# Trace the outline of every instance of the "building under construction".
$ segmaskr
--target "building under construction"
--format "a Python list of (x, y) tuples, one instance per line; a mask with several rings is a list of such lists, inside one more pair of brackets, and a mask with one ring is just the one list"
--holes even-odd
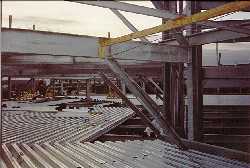
[[(239, 55), (233, 55), (235, 61), (227, 61), (229, 51), (236, 50), (235, 54), (245, 53), (250, 46), (250, 1), (149, 1), (153, 8), (120, 1), (73, 1), (67, 2), (75, 5), (102, 8), (108, 10), (122, 22), (132, 33), (120, 36), (112, 36), (113, 32), (107, 32), (106, 37), (99, 37), (50, 31), (41, 31), (34, 25), (29, 29), (14, 27), (14, 16), (8, 14), (8, 26), (1, 26), (1, 155), (0, 166), (6, 168), (34, 167), (47, 168), (120, 167), (136, 167), (141, 168), (162, 167), (194, 167), (201, 168), (213, 167), (250, 168), (250, 55), (246, 52), (246, 60), (237, 62)], [(129, 20), (122, 12), (134, 13), (139, 15), (160, 18), (163, 22), (157, 26), (139, 30)], [(207, 51), (204, 45), (215, 44), (213, 55), (216, 59), (215, 64), (211, 66), (207, 64)], [(240, 13), (237, 19), (216, 20), (236, 13)], [(223, 53), (219, 48), (224, 45), (235, 46)], [(246, 50), (236, 48), (243, 46), (248, 46)], [(152, 39), (155, 35), (162, 37)], [(96, 17), (92, 12), (91, 17)]]

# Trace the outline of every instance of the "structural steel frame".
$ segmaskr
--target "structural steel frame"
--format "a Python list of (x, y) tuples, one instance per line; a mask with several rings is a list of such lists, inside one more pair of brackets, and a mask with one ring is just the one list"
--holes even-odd
[(157, 33), (174, 29), (189, 25), (193, 23), (204, 21), (214, 17), (218, 16), (232, 12), (238, 11), (245, 8), (250, 7), (250, 1), (240, 1), (236, 2), (233, 2), (211, 9), (204, 12), (197, 13), (190, 16), (182, 17), (172, 20), (167, 21), (166, 23), (158, 26), (142, 30), (142, 31), (135, 32), (130, 34), (115, 38), (100, 38), (99, 43), (100, 45), (99, 50), (99, 54), (100, 58), (104, 58), (105, 54), (105, 50), (104, 48), (105, 46), (109, 46), (115, 44), (122, 43), (134, 39), (143, 37)]

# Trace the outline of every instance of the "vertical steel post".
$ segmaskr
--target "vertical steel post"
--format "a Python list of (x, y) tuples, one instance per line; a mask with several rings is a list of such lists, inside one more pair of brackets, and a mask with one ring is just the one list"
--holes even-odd
[[(201, 88), (201, 82), (202, 54), (202, 46), (191, 46), (193, 47), (189, 49), (189, 61), (187, 69), (187, 79), (186, 83), (187, 87), (188, 109), (187, 116), (187, 129), (188, 139), (193, 140), (200, 141), (201, 139), (201, 122), (202, 124), (201, 117), (203, 101), (203, 100)], [(186, 5), (185, 12), (186, 15), (191, 15), (200, 11), (199, 6), (199, 2), (197, 1), (186, 1)], [(196, 25), (189, 27), (191, 26), (185, 27), (190, 29), (192, 30), (186, 30), (186, 31), (188, 35), (192, 34), (195, 30), (200, 32), (200, 28)]]
[(8, 76), (8, 99), (11, 99), (12, 95), (11, 96), (12, 85), (11, 80), (11, 76)]
[(11, 30), (12, 26), (12, 15), (9, 15), (9, 27)]
[(79, 97), (80, 87), (80, 82), (81, 81), (77, 80), (77, 93), (76, 93)]
[(86, 98), (89, 99), (90, 99), (89, 86), (89, 80), (87, 78), (86, 83)]

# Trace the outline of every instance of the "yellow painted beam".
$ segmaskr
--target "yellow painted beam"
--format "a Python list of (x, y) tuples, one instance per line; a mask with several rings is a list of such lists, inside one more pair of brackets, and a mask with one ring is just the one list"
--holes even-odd
[(215, 17), (228, 13), (237, 11), (250, 7), (250, 1), (235, 1), (237, 2), (232, 2), (212, 9), (189, 16), (177, 18), (177, 19), (167, 21), (166, 23), (158, 26), (146, 29), (126, 35), (120, 37), (114, 38), (103, 39), (103, 38), (99, 41), (100, 45), (100, 49), (99, 50), (101, 55), (98, 56), (103, 57), (105, 56), (101, 54), (105, 54), (103, 47), (108, 46), (132, 40), (133, 39), (144, 37), (153, 34), (181, 27), (189, 25), (193, 23), (194, 23), (207, 20), (211, 18)]

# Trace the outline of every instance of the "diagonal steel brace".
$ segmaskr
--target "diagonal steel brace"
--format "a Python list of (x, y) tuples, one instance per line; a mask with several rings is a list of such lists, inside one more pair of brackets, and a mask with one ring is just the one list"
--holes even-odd
[(115, 59), (111, 58), (106, 58), (106, 60), (109, 66), (114, 73), (124, 82), (127, 87), (135, 96), (140, 102), (147, 111), (151, 114), (155, 121), (155, 127), (157, 128), (161, 135), (165, 135), (169, 134), (173, 143), (177, 145), (177, 146), (182, 149), (186, 149), (188, 148), (184, 145), (179, 136), (170, 124), (163, 118), (157, 105), (146, 93), (143, 89), (141, 89), (133, 79), (129, 77), (127, 73), (121, 68), (119, 64)]

